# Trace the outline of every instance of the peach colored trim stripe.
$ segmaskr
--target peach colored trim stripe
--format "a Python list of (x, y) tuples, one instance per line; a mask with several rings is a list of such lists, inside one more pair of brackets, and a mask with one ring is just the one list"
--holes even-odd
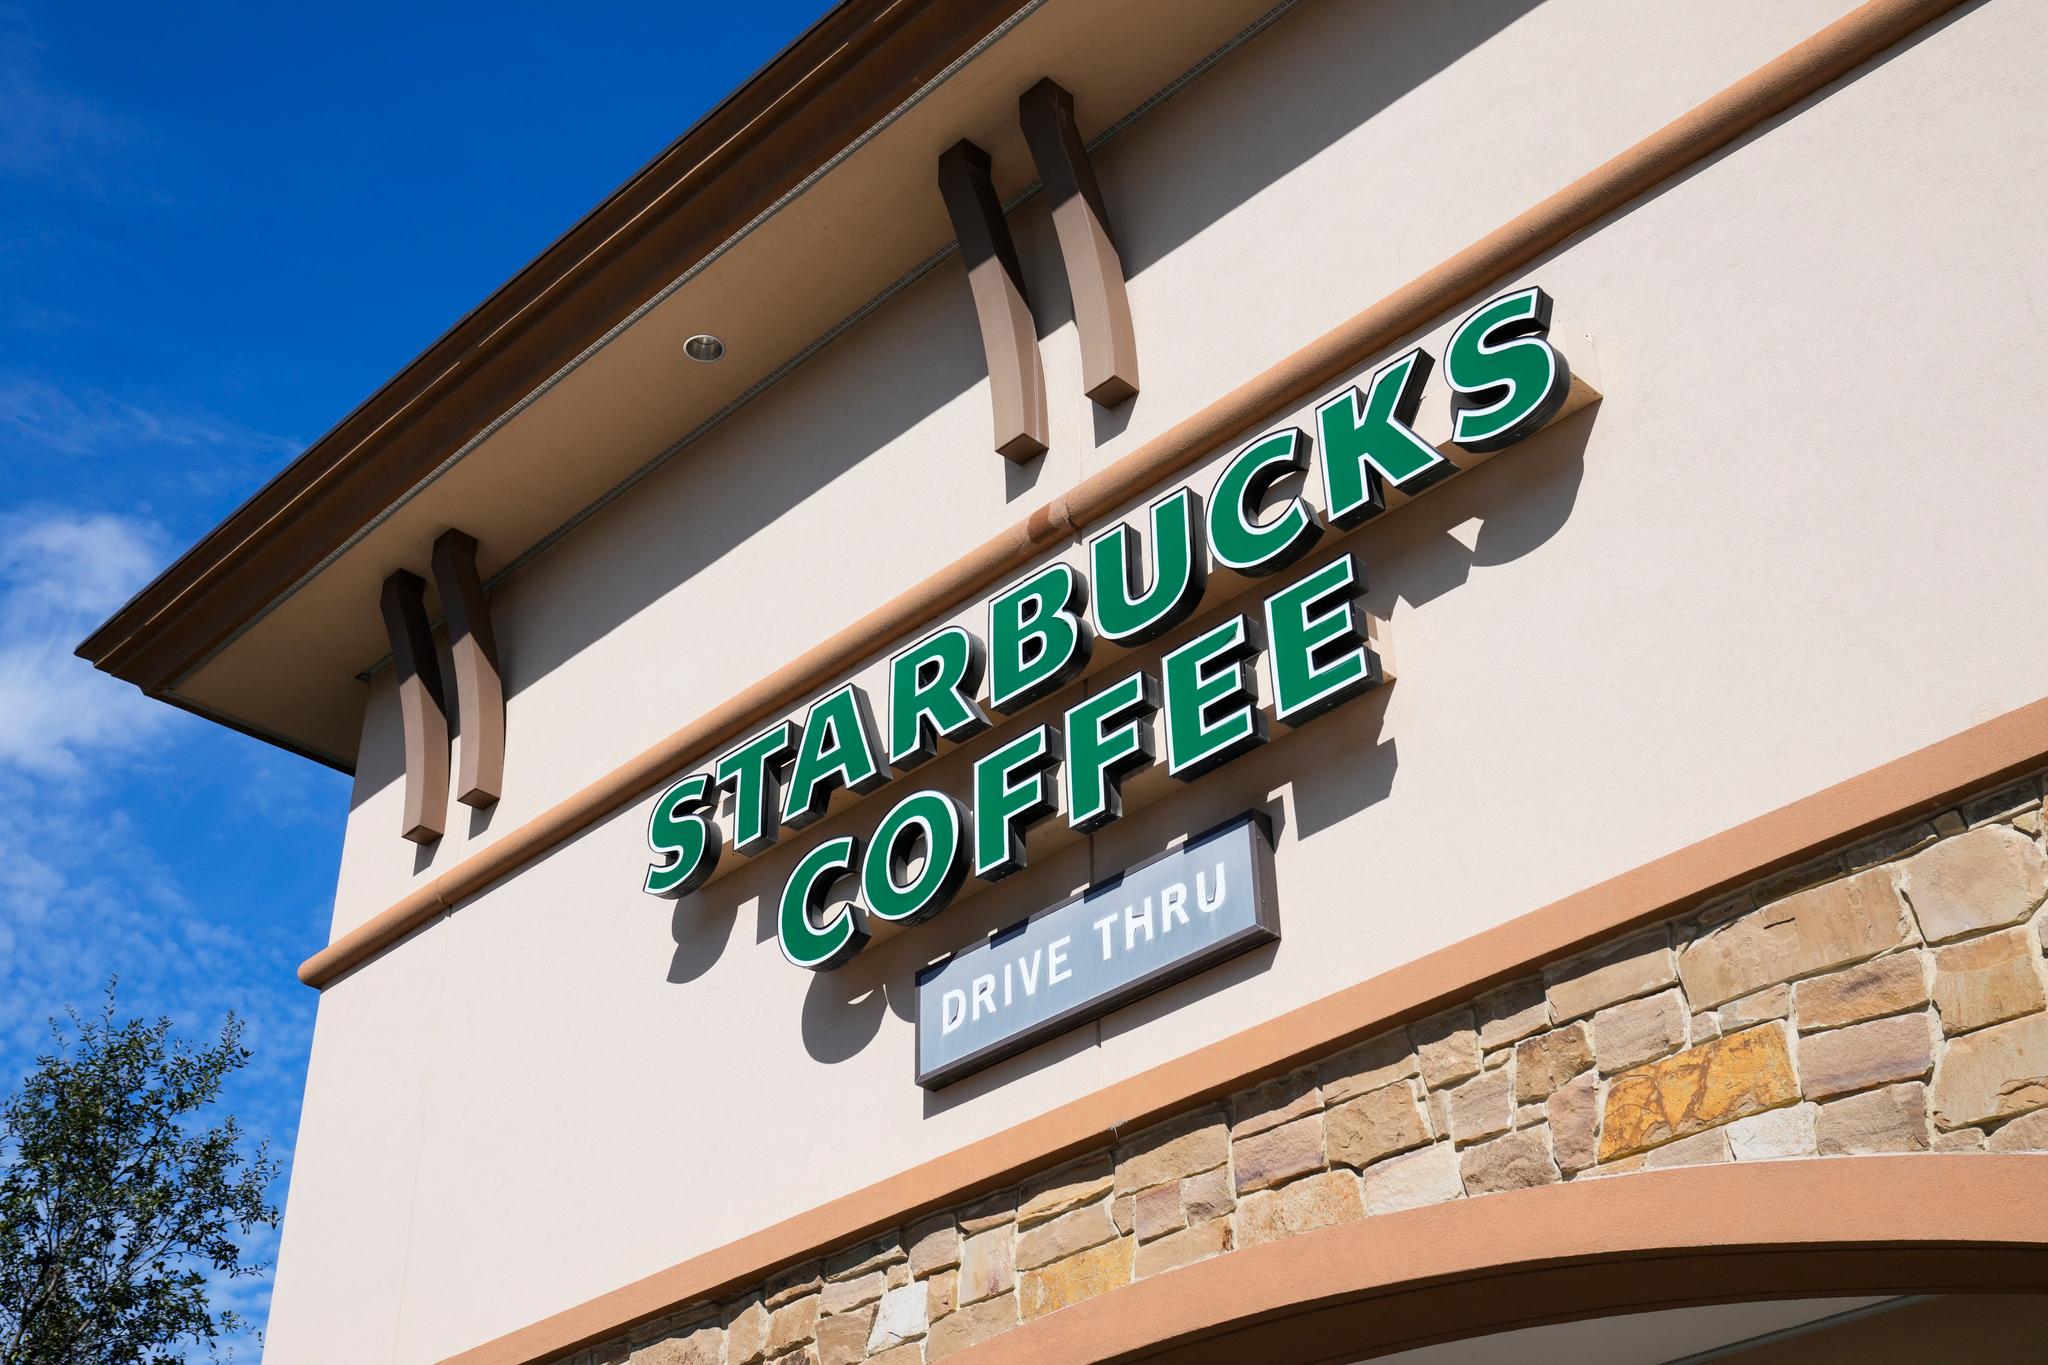
[(808, 694), (971, 598), (1037, 556), (1117, 510), (1242, 432), (1283, 409), (1645, 192), (1667, 181), (1953, 8), (1960, 0), (1871, 0), (1300, 350), (1042, 506), (1021, 521), (419, 888), (307, 959), (297, 973), (307, 985), (320, 988), (619, 809), (746, 728), (795, 706)]
[(1197, 1263), (1128, 1285), (1003, 1332), (955, 1357), (966, 1365), (1062, 1361), (1124, 1362), (1170, 1355), (1176, 1362), (1301, 1362), (1357, 1359), (1371, 1353), (1614, 1311), (1799, 1294), (2038, 1291), (2048, 1270), (2048, 1155), (1918, 1154), (1907, 1156), (1826, 1158), (1672, 1169), (1491, 1195), (1347, 1223)]
[(1341, 990), (930, 1161), (671, 1267), (452, 1358), (458, 1365), (509, 1365), (541, 1359), (602, 1340), (676, 1307), (753, 1285), (780, 1269), (965, 1199), (1072, 1155), (1109, 1146), (1122, 1135), (1332, 1052), (1641, 925), (1672, 915), (1755, 879), (2048, 763), (2048, 698), (2044, 698), (1359, 984)]

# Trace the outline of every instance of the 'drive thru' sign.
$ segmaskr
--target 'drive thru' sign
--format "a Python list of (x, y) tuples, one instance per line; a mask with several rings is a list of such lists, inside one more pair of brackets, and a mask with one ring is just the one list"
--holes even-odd
[(1186, 844), (923, 970), (917, 980), (917, 1083), (928, 1088), (940, 1086), (1240, 952), (1280, 937), (1271, 891), (1271, 843), (1261, 816), (1248, 814), (1190, 840)]

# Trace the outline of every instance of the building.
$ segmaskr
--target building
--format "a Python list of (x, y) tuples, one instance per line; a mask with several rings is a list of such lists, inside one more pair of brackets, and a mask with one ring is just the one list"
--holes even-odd
[(322, 995), (268, 1341), (284, 1362), (823, 1361), (1538, 1359), (1927, 1360), (2038, 1349), (2048, 1271), (2048, 1027), (2041, 942), (2048, 673), (2041, 585), (2047, 188), (2037, 174), (2048, 10), (2016, 0), (1736, 0), (1723, 4), (1235, 0), (846, 0), (178, 561), (80, 649), (152, 694), (356, 775), (332, 930), (300, 973)]

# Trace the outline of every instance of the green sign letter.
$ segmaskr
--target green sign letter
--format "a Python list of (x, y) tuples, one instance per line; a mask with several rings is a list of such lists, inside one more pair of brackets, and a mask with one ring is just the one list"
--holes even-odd
[(832, 792), (842, 786), (857, 792), (871, 791), (887, 782), (888, 776), (877, 757), (872, 716), (864, 692), (849, 682), (812, 705), (806, 718), (798, 751), (790, 771), (782, 816), (785, 825), (795, 830), (813, 823), (825, 813)]
[(673, 784), (658, 797), (649, 818), (647, 845), (658, 861), (649, 866), (642, 889), (650, 895), (677, 898), (694, 890), (712, 875), (720, 857), (721, 839), (705, 811), (715, 802), (716, 791), (707, 775), (696, 773)]
[(989, 881), (999, 880), (1025, 867), (1024, 831), (1056, 811), (1055, 784), (1049, 773), (1059, 762), (1054, 750), (1060, 736), (1049, 726), (1039, 725), (977, 760), (973, 766), (974, 875)]
[(777, 790), (778, 769), (792, 751), (796, 729), (793, 721), (785, 720), (752, 737), (719, 759), (714, 767), (719, 788), (734, 791), (733, 849), (749, 857), (775, 844), (779, 832)]
[[(1093, 616), (1099, 635), (1118, 644), (1134, 646), (1156, 638), (1184, 620), (1202, 600), (1207, 565), (1194, 536), (1201, 519), (1201, 499), (1192, 490), (1183, 488), (1150, 505), (1150, 533), (1141, 542), (1131, 527), (1118, 523), (1089, 542)], [(1134, 581), (1151, 585), (1134, 598)]]
[(778, 913), (778, 938), (783, 955), (794, 965), (816, 971), (830, 970), (844, 964), (870, 939), (858, 905), (842, 907), (824, 926), (815, 921), (818, 900), (831, 884), (853, 868), (859, 856), (858, 840), (848, 835), (820, 843), (799, 861), (783, 891)]
[(1120, 787), (1124, 776), (1153, 762), (1154, 751), (1149, 718), (1159, 707), (1157, 686), (1148, 674), (1136, 673), (1076, 704), (1065, 713), (1067, 806), (1069, 827), (1086, 833), (1115, 821), (1123, 814)]
[(1321, 466), (1327, 518), (1341, 529), (1356, 526), (1385, 509), (1381, 478), (1411, 493), (1455, 471), (1456, 467), (1411, 429), (1433, 363), (1425, 352), (1416, 347), (1374, 372), (1363, 400), (1355, 386), (1319, 404), (1316, 414), (1322, 447)]
[(1352, 605), (1365, 586), (1353, 555), (1347, 553), (1267, 598), (1264, 608), (1275, 718), (1294, 727), (1380, 684), (1379, 660), (1359, 632)]
[(1237, 453), (1219, 476), (1208, 507), (1208, 529), (1211, 548), (1219, 564), (1249, 576), (1275, 573), (1296, 561), (1313, 546), (1323, 530), (1299, 496), (1289, 497), (1280, 515), (1262, 524), (1255, 520), (1258, 504), (1271, 484), (1284, 475), (1307, 470), (1309, 442), (1304, 432), (1291, 428), (1259, 438)]
[(1266, 742), (1267, 721), (1258, 707), (1247, 664), (1256, 651), (1250, 640), (1245, 616), (1232, 617), (1166, 655), (1162, 662), (1166, 746), (1169, 774), (1182, 780), (1192, 780)]
[(1557, 413), (1570, 389), (1570, 374), (1564, 358), (1547, 340), (1553, 302), (1540, 288), (1530, 287), (1490, 300), (1459, 325), (1445, 351), (1445, 378), (1455, 392), (1453, 441), (1469, 451), (1497, 451), (1537, 431)]
[[(862, 867), (863, 898), (873, 919), (912, 925), (934, 916), (950, 904), (966, 877), (965, 816), (961, 805), (951, 797), (935, 790), (922, 790), (907, 796), (884, 817), (870, 842)], [(905, 883), (911, 863), (905, 847), (906, 837), (914, 834), (923, 844), (923, 863), (914, 878)]]
[(989, 674), (990, 706), (1008, 715), (1059, 688), (1085, 666), (1093, 642), (1082, 616), (1086, 595), (1085, 582), (1070, 564), (1053, 562), (989, 600)]
[(986, 653), (980, 641), (963, 628), (955, 626), (938, 630), (893, 657), (890, 666), (889, 763), (905, 771), (934, 757), (939, 740), (960, 741), (982, 731), (990, 723), (973, 699), (985, 671)]

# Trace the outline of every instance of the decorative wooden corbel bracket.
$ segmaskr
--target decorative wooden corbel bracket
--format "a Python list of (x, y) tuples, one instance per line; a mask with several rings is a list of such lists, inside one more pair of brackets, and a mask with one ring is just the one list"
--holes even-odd
[(938, 181), (967, 272), (985, 351), (992, 390), (995, 450), (1007, 459), (1022, 463), (1044, 452), (1048, 439), (1046, 392), (1034, 321), (1025, 294), (1020, 262), (992, 182), (990, 156), (973, 142), (961, 139), (939, 157)]
[(1119, 405), (1138, 393), (1138, 369), (1134, 331), (1123, 266), (1113, 238), (1101, 190), (1076, 123), (1072, 94), (1048, 78), (1031, 87), (1020, 99), (1021, 125), (1048, 201), (1069, 284), (1082, 356), (1083, 386), (1088, 397), (1105, 408)]
[(404, 739), (405, 781), (402, 837), (420, 844), (432, 843), (443, 835), (449, 782), (449, 739), (438, 662), (424, 604), (425, 581), (409, 571), (397, 570), (385, 579), (379, 599), (397, 678)]
[(455, 789), (457, 801), (477, 809), (495, 803), (502, 793), (505, 740), (504, 693), (488, 600), (477, 567), (478, 542), (468, 534), (451, 528), (437, 539), (432, 550), (432, 570), (447, 629), (457, 698), (460, 760)]

